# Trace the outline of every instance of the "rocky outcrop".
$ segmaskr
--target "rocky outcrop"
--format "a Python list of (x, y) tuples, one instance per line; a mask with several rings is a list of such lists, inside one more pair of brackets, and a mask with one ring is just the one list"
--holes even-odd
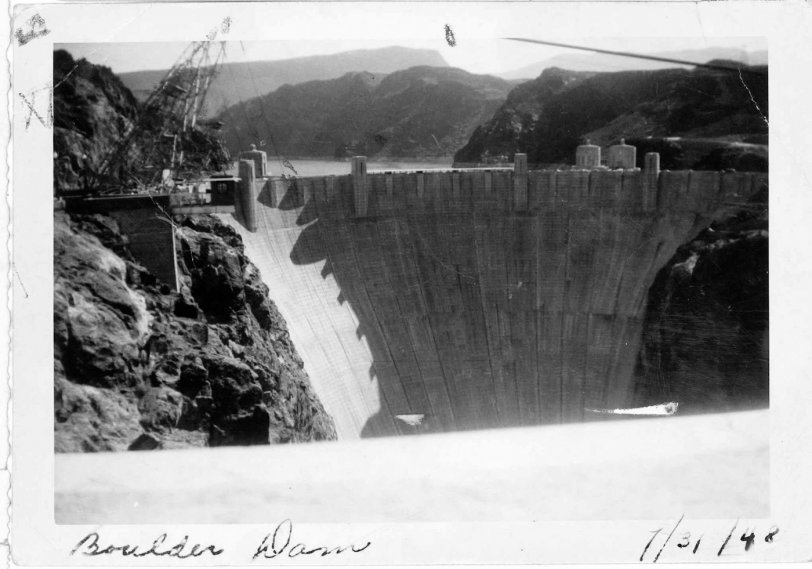
[(54, 292), (55, 448), (61, 452), (164, 448), (237, 444), (263, 444), (331, 439), (335, 437), (333, 423), (314, 394), (288, 334), (285, 322), (272, 302), (256, 268), (245, 257), (238, 234), (212, 217), (186, 218), (177, 229), (182, 286), (181, 293), (172, 293), (130, 256), (126, 241), (111, 218), (99, 215), (79, 216), (55, 215)]
[[(84, 59), (76, 60), (65, 50), (56, 50), (53, 55), (54, 67), (53, 75), (54, 87), (53, 95), (54, 115), (54, 183), (56, 191), (70, 191), (82, 188), (90, 175), (100, 167), (105, 157), (115, 146), (120, 139), (130, 132), (138, 117), (138, 104), (135, 98), (119, 79), (109, 68), (92, 64)], [(131, 158), (135, 158), (138, 152), (134, 151)]]
[(88, 186), (101, 183), (118, 192), (124, 189), (133, 190), (141, 184), (154, 180), (156, 165), (167, 163), (171, 148), (161, 143), (161, 136), (168, 131), (178, 131), (177, 145), (184, 150), (183, 169), (198, 173), (203, 169), (214, 171), (227, 167), (229, 158), (219, 139), (219, 135), (202, 121), (192, 128), (175, 129), (164, 114), (168, 109), (144, 108), (114, 72), (107, 67), (93, 64), (84, 59), (74, 60), (70, 53), (62, 49), (54, 51), (53, 92), (54, 120), (54, 190), (59, 194), (88, 191)]
[(474, 163), (492, 163), (511, 161), (515, 152), (526, 152), (544, 142), (537, 139), (537, 123), (553, 115), (546, 110), (552, 101), (569, 86), (578, 83), (595, 74), (590, 72), (575, 72), (557, 68), (547, 68), (537, 79), (520, 84), (511, 90), (505, 102), (488, 121), (477, 127), (466, 144), (458, 150), (454, 157), (455, 162)]
[[(540, 165), (573, 164), (575, 147), (586, 139), (601, 146), (613, 145), (620, 138), (639, 140), (677, 136), (687, 139), (705, 139), (704, 153), (696, 154), (697, 146), (662, 167), (681, 169), (708, 167), (707, 160), (717, 164), (723, 158), (727, 161), (722, 167), (736, 167), (737, 154), (755, 152), (752, 148), (740, 148), (735, 144), (765, 138), (767, 131), (767, 67), (745, 67), (743, 74), (698, 68), (693, 70), (677, 69), (607, 73), (577, 72), (549, 67), (535, 80), (516, 86), (490, 120), (475, 130), (467, 144), (455, 154), (455, 163), (482, 163), (511, 161), (515, 152), (527, 152), (529, 163)], [(720, 148), (727, 153), (723, 156), (706, 156)], [(637, 158), (642, 162), (644, 152), (640, 151)], [(715, 145), (707, 146), (710, 139)]]
[(728, 410), (766, 406), (768, 402), (768, 339), (769, 317), (767, 188), (756, 195), (749, 207), (701, 232), (695, 239), (683, 246), (659, 273), (649, 292), (647, 314), (643, 334), (643, 343), (636, 371), (636, 401), (641, 406), (673, 401), (679, 402), (681, 413)]
[(692, 169), (697, 170), (732, 170), (756, 172), (768, 172), (769, 158), (766, 133), (765, 135), (743, 136), (738, 140), (668, 137), (626, 138), (626, 143), (637, 147), (638, 162), (649, 152), (656, 152), (660, 154), (660, 168), (666, 170)]
[(502, 102), (510, 89), (510, 83), (492, 76), (472, 74), (457, 68), (420, 66), (385, 75), (363, 72), (347, 74), (339, 78), (284, 86), (271, 93), (228, 108), (218, 117), (225, 125), (226, 142), (232, 151), (247, 148), (249, 143), (266, 141), (284, 156), (343, 157), (357, 155), (399, 157), (440, 157), (452, 155), (468, 138), (477, 126), (489, 118)]

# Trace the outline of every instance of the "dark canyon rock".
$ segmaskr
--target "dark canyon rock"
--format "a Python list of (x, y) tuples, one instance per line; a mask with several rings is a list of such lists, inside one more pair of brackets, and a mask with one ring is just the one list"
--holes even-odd
[(683, 247), (660, 272), (649, 292), (648, 307), (637, 371), (636, 399), (640, 406), (670, 401), (679, 401), (681, 413), (730, 410), (763, 407), (768, 404), (769, 378), (768, 353), (769, 307), (767, 191), (765, 187), (745, 209), (730, 217), (712, 225)]
[(143, 433), (129, 445), (128, 450), (140, 451), (143, 450), (153, 450), (161, 447), (161, 441), (153, 435), (147, 433)]
[[(245, 258), (238, 234), (214, 218), (187, 218), (178, 233), (182, 287), (179, 293), (158, 289), (153, 278), (133, 260), (115, 222), (102, 216), (71, 216), (55, 214), (54, 282), (55, 449), (64, 452), (165, 448), (233, 444), (263, 444), (336, 438), (333, 423), (316, 397), (289, 340), (286, 324), (271, 301), (257, 269)], [(272, 420), (275, 416), (291, 417), (287, 422)]]

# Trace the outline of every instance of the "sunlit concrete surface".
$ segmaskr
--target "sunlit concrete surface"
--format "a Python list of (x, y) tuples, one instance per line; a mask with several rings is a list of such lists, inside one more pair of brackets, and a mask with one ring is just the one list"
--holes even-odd
[(240, 447), (169, 451), (56, 455), (55, 476), (56, 521), (62, 524), (192, 523), (272, 523), (288, 518), (302, 522), (598, 520), (661, 518), (665, 516), (758, 518), (769, 516), (768, 411), (751, 411), (716, 415), (615, 420), (577, 424), (272, 447)]
[(260, 269), (264, 281), (269, 287), (270, 295), (286, 319), (293, 343), (305, 363), (305, 368), (320, 399), (334, 420), (341, 439), (358, 437), (368, 419), (382, 410), (379, 384), (372, 372), (374, 359), (366, 336), (360, 332), (361, 323), (334, 276), (324, 262), (298, 263), (291, 259), (292, 251), (310, 224), (299, 225), (300, 209), (283, 210), (259, 203), (258, 232), (249, 232), (229, 215), (220, 217), (239, 231), (246, 245), (247, 254)]

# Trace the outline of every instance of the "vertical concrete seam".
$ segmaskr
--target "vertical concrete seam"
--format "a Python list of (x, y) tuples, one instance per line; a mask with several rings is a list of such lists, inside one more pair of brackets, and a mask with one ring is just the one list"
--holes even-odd
[[(392, 353), (389, 342), (387, 341), (387, 350), (393, 366), (398, 376), (398, 379), (411, 412), (418, 412), (421, 410), (415, 409), (414, 404), (409, 395), (409, 391), (403, 383), (403, 376), (396, 360)], [(383, 269), (390, 290), (396, 290), (391, 286), (392, 277), (385, 263)], [(375, 307), (373, 303), (373, 313), (379, 326), (386, 337), (383, 325)], [(433, 414), (434, 410), (431, 406), (431, 402), (425, 387), (425, 383), (421, 381), (421, 387), (428, 403)], [(398, 225), (396, 222), (395, 227), (395, 238), (398, 248), (398, 253), (397, 258), (401, 258), (401, 252), (400, 241), (397, 236), (397, 229)], [(411, 348), (411, 355), (417, 362), (417, 357), (412, 340), (409, 334), (409, 344)], [(381, 258), (383, 255), (379, 248), (381, 240), (378, 236), (376, 240), (376, 249)], [(422, 372), (418, 367), (418, 372), (422, 380)], [(376, 237), (378, 232), (376, 223)]]
[(481, 253), (476, 237), (477, 235), (477, 213), (474, 209), (471, 218), (473, 233), (475, 237), (474, 242), (476, 266), (478, 296), (480, 300), (483, 318), (483, 323), (486, 329), (484, 334), (486, 346), (488, 351), (488, 363), (490, 370), (491, 381), (490, 382), (493, 392), (494, 402), (494, 406), (496, 414), (496, 424), (500, 423), (500, 417), (498, 401), (498, 396), (496, 391), (493, 352), (494, 348), (491, 344), (490, 334), (488, 333), (487, 314), (487, 304), (484, 296), (482, 270)]
[[(426, 386), (426, 379), (423, 370), (420, 366), (420, 360), (418, 356), (418, 351), (413, 339), (410, 329), (407, 329), (407, 333), (412, 352), (412, 356), (417, 364), (416, 368), (421, 380), (421, 386), (430, 410), (433, 415), (439, 415), (439, 413), (435, 410), (428, 390)], [(406, 257), (405, 251), (409, 248), (405, 246), (400, 231), (401, 225), (399, 222), (395, 227), (395, 240), (397, 244), (399, 255), (398, 253), (399, 264), (402, 268), (404, 274), (407, 274), (408, 270), (404, 261)], [(419, 278), (419, 275), (414, 275)]]
[[(452, 401), (451, 392), (449, 388), (449, 381), (445, 369), (442, 364), (442, 358), (438, 345), (435, 332), (428, 313), (428, 304), (422, 286), (419, 290), (421, 299), (427, 310), (426, 316), (428, 332), (431, 338), (431, 343), (437, 356), (438, 367), (441, 375), (444, 389), (449, 402), (449, 411), (453, 422), (456, 427), (457, 420)], [(422, 280), (418, 264), (417, 269), (418, 277)]]

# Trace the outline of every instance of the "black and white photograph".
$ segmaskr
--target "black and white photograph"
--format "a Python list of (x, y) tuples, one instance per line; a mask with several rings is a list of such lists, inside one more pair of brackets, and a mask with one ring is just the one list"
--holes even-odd
[(435, 564), (761, 562), (808, 560), (809, 497), (799, 491), (811, 452), (807, 440), (809, 306), (801, 300), (810, 265), (803, 252), (809, 208), (810, 79), (796, 67), (812, 53), (801, 23), (812, 19), (802, 6), (587, 3), (323, 3), (18, 5), (13, 26), (12, 341), (13, 481), (12, 556), (21, 564)]

